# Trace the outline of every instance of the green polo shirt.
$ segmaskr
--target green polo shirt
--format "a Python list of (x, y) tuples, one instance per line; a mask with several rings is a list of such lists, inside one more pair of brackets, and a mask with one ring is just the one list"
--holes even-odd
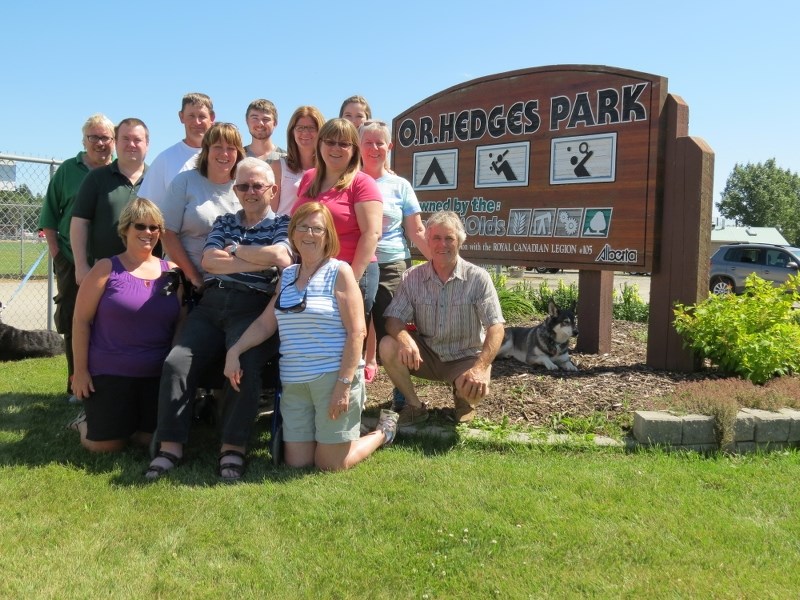
[(70, 224), (75, 197), (84, 178), (90, 171), (83, 161), (85, 152), (81, 150), (76, 157), (64, 161), (59, 167), (49, 183), (40, 215), (39, 222), (39, 228), (56, 230), (59, 250), (69, 258), (70, 262), (74, 262), (70, 241)]
[(137, 197), (143, 176), (133, 183), (119, 170), (117, 158), (109, 165), (92, 170), (82, 182), (75, 199), (72, 216), (90, 220), (87, 255), (91, 264), (96, 260), (113, 256), (124, 252), (125, 247), (117, 231), (120, 214), (129, 201)]

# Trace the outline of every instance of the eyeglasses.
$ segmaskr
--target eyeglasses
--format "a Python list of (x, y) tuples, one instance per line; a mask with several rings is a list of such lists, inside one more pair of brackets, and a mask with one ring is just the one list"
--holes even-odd
[(311, 226), (299, 225), (296, 227), (296, 231), (302, 233), (310, 233), (315, 236), (320, 236), (325, 233), (325, 228), (317, 226)]
[(369, 119), (371, 120), (366, 120), (362, 125), (366, 126), (367, 125), (376, 125), (384, 127), (388, 127), (388, 125), (385, 121), (377, 120), (373, 120)]
[(161, 225), (147, 225), (143, 223), (134, 223), (133, 226), (138, 231), (143, 231), (147, 230), (151, 233), (161, 232)]
[(316, 133), (318, 130), (318, 128), (314, 126), (299, 126), (299, 125), (294, 127), (294, 131), (298, 133)]
[(342, 149), (346, 150), (352, 148), (353, 144), (349, 142), (326, 139), (323, 139), (323, 143), (330, 148), (336, 147), (337, 146)]
[(113, 139), (112, 137), (106, 136), (90, 135), (85, 136), (89, 142), (94, 144), (95, 143), (101, 143), (106, 144), (110, 143)]
[(243, 193), (247, 193), (251, 188), (255, 193), (259, 194), (272, 186), (260, 183), (250, 184), (243, 183), (245, 184), (235, 184), (233, 187), (235, 190)]
[(296, 283), (299, 276), (299, 269), (298, 269), (296, 278), (293, 282), (289, 283), (286, 287), (282, 288), (276, 300), (275, 308), (281, 312), (292, 313), (299, 313), (305, 311), (307, 304), (307, 295), (308, 291), (306, 287), (302, 298), (300, 302), (292, 306), (284, 307), (281, 304), (282, 294), (285, 289)]

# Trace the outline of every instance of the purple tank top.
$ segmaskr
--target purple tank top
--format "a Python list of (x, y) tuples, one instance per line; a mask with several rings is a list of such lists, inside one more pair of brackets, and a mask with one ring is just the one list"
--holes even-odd
[(114, 255), (111, 259), (112, 268), (104, 291), (99, 301), (92, 326), (89, 349), (89, 371), (91, 375), (113, 375), (133, 377), (153, 377), (160, 376), (163, 363), (170, 349), (180, 309), (177, 294), (162, 295), (161, 291), (169, 280), (162, 273), (170, 268), (167, 262), (161, 261), (162, 276), (155, 280), (146, 280), (135, 277), (126, 271), (118, 257)]

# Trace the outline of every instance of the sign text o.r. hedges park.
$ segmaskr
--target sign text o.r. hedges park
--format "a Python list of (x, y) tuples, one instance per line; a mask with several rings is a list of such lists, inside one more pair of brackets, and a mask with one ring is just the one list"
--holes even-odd
[(612, 67), (569, 65), (534, 68), (488, 76), (437, 93), (400, 114), (393, 122), (393, 169), (410, 180), (422, 206), (423, 218), (439, 210), (452, 210), (462, 218), (468, 237), (461, 253), (465, 258), (485, 264), (545, 265), (586, 270), (628, 270), (647, 271), (652, 270), (658, 208), (659, 163), (661, 115), (667, 92), (666, 78)]

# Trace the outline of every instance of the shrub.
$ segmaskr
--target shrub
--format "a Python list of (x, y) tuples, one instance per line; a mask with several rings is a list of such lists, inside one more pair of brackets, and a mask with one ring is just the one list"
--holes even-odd
[(676, 305), (674, 327), (684, 338), (685, 344), (700, 356), (709, 359), (727, 373), (732, 373), (758, 384), (763, 384), (773, 376), (800, 372), (800, 328), (792, 305), (800, 299), (797, 289), (800, 284), (800, 276), (793, 276), (778, 287), (752, 273), (747, 279), (743, 295), (710, 295), (707, 299), (693, 306)]
[(619, 294), (616, 289), (613, 292), (613, 317), (617, 319), (636, 322), (647, 322), (649, 314), (649, 305), (643, 301), (639, 294), (639, 285), (625, 283), (621, 286)]
[(506, 286), (506, 275), (490, 273), (493, 284), (497, 292), (504, 318), (510, 322), (522, 320), (531, 316), (534, 312), (534, 308), (530, 301), (521, 293), (515, 288), (509, 290)]
[(565, 308), (577, 303), (578, 297), (578, 286), (575, 284), (566, 285), (563, 280), (559, 280), (558, 284), (555, 290), (550, 288), (547, 281), (543, 280), (536, 286), (526, 282), (520, 282), (515, 285), (513, 290), (518, 293), (529, 302), (530, 302), (535, 312), (541, 314), (547, 314), (549, 301), (552, 299), (559, 307)]

